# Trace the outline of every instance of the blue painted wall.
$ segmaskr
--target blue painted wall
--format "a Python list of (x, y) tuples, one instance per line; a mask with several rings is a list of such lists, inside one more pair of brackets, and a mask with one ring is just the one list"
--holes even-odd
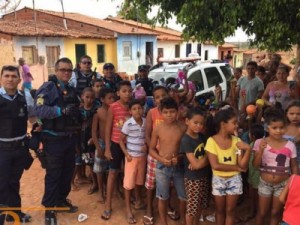
[[(118, 72), (125, 72), (129, 75), (134, 75), (132, 74), (137, 73), (138, 66), (142, 64), (146, 64), (146, 42), (153, 42), (153, 62), (156, 62), (157, 43), (157, 39), (156, 36), (144, 35), (123, 35), (119, 34), (117, 38), (117, 54), (118, 68)], [(131, 59), (125, 58), (123, 56), (123, 42), (131, 42)], [(139, 55), (138, 57), (138, 53), (139, 51)]]

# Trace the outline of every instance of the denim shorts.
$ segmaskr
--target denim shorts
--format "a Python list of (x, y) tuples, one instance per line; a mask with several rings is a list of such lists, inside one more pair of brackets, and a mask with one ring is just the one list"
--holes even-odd
[[(94, 162), (93, 171), (95, 173), (102, 173), (108, 170), (109, 168), (109, 163), (107, 159), (105, 158), (103, 159), (98, 157), (97, 154), (97, 149), (95, 153), (95, 158)], [(105, 144), (103, 140), (101, 139), (99, 139), (99, 144), (103, 152), (104, 150), (105, 152)]]
[(225, 178), (213, 175), (212, 182), (212, 194), (215, 196), (236, 195), (241, 195), (243, 192), (243, 187), (242, 178), (240, 174), (238, 174), (231, 177)]
[(184, 182), (184, 171), (182, 167), (176, 166), (167, 167), (161, 163), (157, 162), (155, 173), (156, 181), (156, 196), (158, 199), (165, 200), (169, 199), (170, 195), (169, 191), (170, 189), (171, 180), (173, 180), (173, 183), (175, 187), (177, 195), (180, 200), (186, 200), (186, 196)]
[(265, 181), (260, 177), (260, 181), (258, 187), (258, 194), (263, 197), (268, 197), (272, 196), (279, 197), (279, 196), (283, 190), (287, 182), (287, 180), (281, 182), (277, 184), (273, 184)]

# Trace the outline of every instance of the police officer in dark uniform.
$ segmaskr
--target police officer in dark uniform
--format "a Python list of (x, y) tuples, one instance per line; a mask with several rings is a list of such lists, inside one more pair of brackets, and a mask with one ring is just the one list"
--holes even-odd
[(135, 85), (139, 84), (140, 83), (142, 87), (143, 87), (145, 91), (147, 96), (153, 96), (153, 88), (154, 88), (152, 80), (148, 78), (149, 68), (150, 68), (149, 65), (140, 65), (138, 68), (138, 78)]
[(106, 87), (112, 89), (115, 93), (117, 90), (117, 86), (120, 81), (122, 81), (122, 78), (116, 73), (115, 72), (115, 68), (113, 64), (111, 63), (105, 63), (103, 67), (103, 71), (104, 79), (103, 79), (105, 83)]
[[(45, 166), (46, 170), (45, 183), (45, 192), (41, 203), (46, 207), (45, 220), (46, 225), (57, 225), (56, 212), (62, 212), (61, 207), (66, 207), (69, 209), (63, 212), (73, 213), (78, 211), (78, 207), (73, 205), (67, 198), (71, 189), (71, 181), (75, 165), (75, 151), (77, 135), (81, 127), (79, 110), (80, 100), (77, 96), (74, 88), (69, 86), (68, 82), (71, 77), (73, 69), (72, 62), (67, 58), (61, 58), (56, 62), (55, 67), (56, 75), (51, 77), (50, 81), (44, 83), (36, 93), (35, 106), (34, 105), (36, 116), (42, 119), (42, 139), (45, 155)], [(57, 207), (57, 210), (53, 211), (53, 207)], [(47, 210), (47, 208), (52, 208), (52, 210)]]
[[(0, 89), (0, 205), (9, 207), (20, 208), (21, 206), (21, 200), (19, 192), (20, 190), (20, 180), (24, 170), (26, 162), (26, 154), (29, 154), (26, 142), (27, 125), (28, 113), (26, 100), (24, 94), (16, 89), (21, 80), (18, 68), (13, 66), (4, 66), (1, 71), (1, 75), (0, 82), (2, 86)], [(31, 216), (23, 213), (20, 209), (16, 211), (12, 212), (6, 218), (7, 221), (13, 221), (15, 216), (19, 216), (19, 221), (28, 222), (31, 220)], [(5, 215), (0, 214), (0, 225), (4, 224)]]
[(96, 71), (96, 67), (93, 71), (92, 68), (92, 59), (90, 56), (86, 55), (85, 55), (80, 58), (79, 66), (80, 67), (73, 70), (72, 76), (69, 82), (71, 86), (75, 87), (78, 96), (81, 96), (81, 94), (84, 88), (89, 87), (91, 87), (92, 81), (94, 79), (100, 79), (101, 77), (101, 75), (97, 72)]

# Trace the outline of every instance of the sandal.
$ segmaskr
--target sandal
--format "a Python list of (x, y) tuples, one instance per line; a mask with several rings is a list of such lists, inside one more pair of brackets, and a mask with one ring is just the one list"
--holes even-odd
[(112, 210), (106, 210), (102, 213), (101, 218), (101, 219), (105, 220), (109, 220), (111, 216), (112, 212)]
[(154, 221), (154, 219), (155, 218), (151, 217), (145, 215), (144, 217), (143, 215), (143, 224), (146, 225), (153, 225), (154, 223), (153, 219)]
[(133, 216), (131, 216), (127, 218), (128, 224), (136, 224), (137, 222)]
[(176, 210), (171, 210), (173, 211), (168, 211), (168, 214), (169, 218), (175, 221), (179, 220), (180, 218), (180, 217), (177, 212)]

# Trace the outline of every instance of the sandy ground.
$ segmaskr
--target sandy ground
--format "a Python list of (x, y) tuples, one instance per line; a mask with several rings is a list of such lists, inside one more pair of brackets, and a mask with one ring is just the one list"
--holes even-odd
[[(98, 193), (87, 195), (89, 184), (80, 185), (80, 190), (75, 192), (71, 192), (69, 197), (75, 205), (79, 206), (79, 212), (72, 214), (62, 213), (58, 214), (59, 225), (78, 225), (76, 224), (89, 225), (99, 224), (108, 225), (119, 225), (128, 224), (125, 215), (125, 205), (123, 200), (117, 192), (114, 196), (113, 203), (113, 213), (111, 219), (108, 221), (101, 220), (100, 216), (104, 208), (104, 206), (97, 202)], [(25, 212), (29, 213), (33, 218), (32, 222), (28, 223), (30, 225), (44, 225), (44, 212), (40, 209), (42, 209), (41, 201), (44, 189), (44, 171), (41, 167), (39, 162), (36, 158), (33, 164), (29, 171), (24, 172), (21, 182), (21, 191), (22, 203)], [(145, 211), (133, 211), (138, 224), (143, 224), (142, 219)], [(88, 219), (83, 222), (78, 222), (77, 219), (80, 213), (88, 214)], [(159, 221), (157, 211), (155, 211), (155, 224), (160, 224)], [(201, 225), (213, 225), (213, 223), (207, 221), (199, 223)], [(177, 221), (173, 221), (169, 220), (169, 225), (181, 224)], [(243, 203), (241, 207), (237, 210), (241, 213), (241, 209), (245, 208), (246, 203)], [(246, 222), (248, 223), (239, 223), (249, 225), (253, 223)], [(34, 210), (35, 209), (28, 210), (28, 208), (39, 208)], [(157, 210), (157, 202), (155, 202), (155, 207)], [(14, 223), (5, 223), (9, 225)]]

